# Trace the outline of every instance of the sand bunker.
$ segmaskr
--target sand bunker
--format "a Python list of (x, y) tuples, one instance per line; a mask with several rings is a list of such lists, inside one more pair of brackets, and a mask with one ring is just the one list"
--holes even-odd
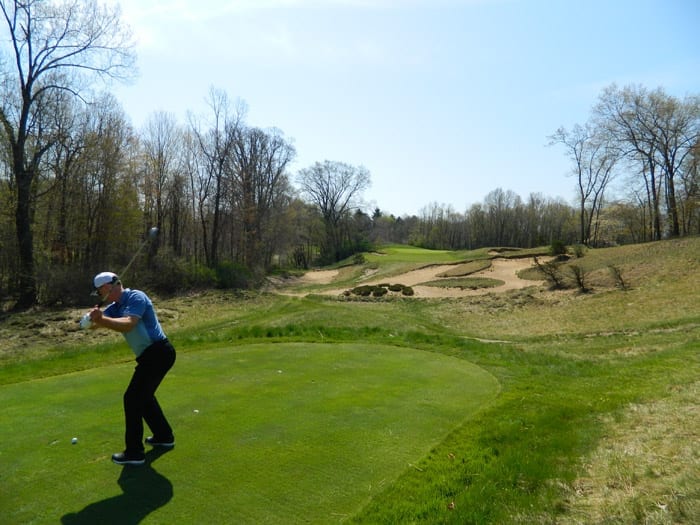
[[(502, 285), (474, 290), (468, 289), (435, 287), (431, 286), (420, 286), (423, 283), (440, 279), (439, 275), (453, 268), (455, 265), (436, 265), (423, 268), (392, 277), (389, 281), (412, 287), (416, 297), (459, 297), (481, 295), (512, 290), (541, 285), (544, 281), (525, 280), (518, 277), (517, 273), (534, 265), (534, 258), (509, 259), (497, 258), (492, 260), (492, 264), (488, 269), (470, 274), (469, 277), (483, 277), (503, 281)], [(331, 284), (339, 272), (335, 270), (321, 270), (308, 272), (301, 278), (301, 282), (312, 284)], [(374, 285), (387, 282), (387, 278), (373, 279), (369, 276), (361, 284)], [(348, 289), (327, 290), (320, 293), (326, 295), (340, 295)]]

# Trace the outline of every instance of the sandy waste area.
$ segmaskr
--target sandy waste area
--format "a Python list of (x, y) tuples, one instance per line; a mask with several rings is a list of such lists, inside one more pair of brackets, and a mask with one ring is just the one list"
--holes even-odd
[[(440, 279), (439, 275), (453, 268), (455, 265), (434, 265), (405, 273), (390, 278), (390, 282), (410, 286), (414, 289), (415, 297), (457, 297), (481, 295), (497, 292), (502, 292), (544, 284), (544, 281), (525, 280), (518, 277), (517, 273), (534, 265), (534, 258), (511, 259), (497, 258), (492, 260), (492, 265), (488, 269), (470, 274), (469, 277), (481, 277), (501, 280), (503, 284), (493, 287), (474, 290), (455, 288), (448, 288), (429, 286), (423, 286), (419, 284)], [(338, 274), (338, 270), (321, 270), (307, 272), (299, 282), (311, 284), (332, 284), (333, 280)], [(387, 278), (373, 279), (370, 273), (357, 285), (374, 285), (387, 282)], [(338, 295), (344, 293), (348, 288), (327, 290), (320, 293), (327, 295)]]

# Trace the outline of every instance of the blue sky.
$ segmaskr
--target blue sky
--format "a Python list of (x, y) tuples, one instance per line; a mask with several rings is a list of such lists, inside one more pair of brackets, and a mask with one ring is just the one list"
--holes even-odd
[(562, 148), (546, 144), (558, 127), (585, 123), (604, 86), (640, 84), (650, 89), (662, 87), (672, 96), (700, 95), (700, 3), (696, 0), (128, 0), (121, 0), (123, 15), (137, 38), (139, 75), (134, 83), (113, 90), (137, 129), (157, 110), (172, 113), (184, 126), (188, 112), (204, 115), (210, 87), (225, 91), (231, 100), (241, 99), (248, 105), (248, 125), (279, 128), (298, 151), (291, 173), (326, 159), (368, 168), (373, 183), (364, 195), (369, 212), (376, 207), (393, 215), (416, 214), (433, 202), (462, 212), (497, 188), (513, 191), (526, 200), (531, 192), (572, 201), (575, 196), (574, 180), (568, 176), (571, 166)]

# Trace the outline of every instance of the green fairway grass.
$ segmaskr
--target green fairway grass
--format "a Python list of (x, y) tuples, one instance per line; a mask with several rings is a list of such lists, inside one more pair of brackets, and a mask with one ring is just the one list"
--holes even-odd
[(119, 467), (111, 463), (110, 454), (123, 448), (121, 398), (133, 365), (115, 365), (0, 387), (4, 407), (0, 439), (1, 482), (0, 505), (5, 523), (82, 523), (110, 522), (126, 523), (199, 523), (330, 523), (352, 516), (448, 435), (494, 399), (499, 385), (492, 375), (464, 360), (412, 349), (366, 344), (311, 344), (287, 343), (223, 347), (182, 354), (158, 394), (176, 432), (177, 447), (143, 467)]

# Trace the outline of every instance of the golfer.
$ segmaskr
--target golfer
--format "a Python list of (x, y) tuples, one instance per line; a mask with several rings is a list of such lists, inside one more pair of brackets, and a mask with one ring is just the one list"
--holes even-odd
[(93, 327), (102, 327), (122, 333), (135, 355), (137, 363), (132, 377), (123, 397), (125, 420), (125, 450), (112, 456), (113, 462), (122, 465), (142, 465), (145, 461), (143, 438), (144, 420), (154, 435), (145, 439), (148, 445), (169, 448), (174, 447), (174, 437), (172, 429), (155, 397), (155, 393), (162, 380), (175, 362), (176, 351), (163, 332), (150, 298), (142, 291), (124, 288), (118, 276), (111, 272), (102, 272), (95, 276), (93, 282), (93, 295), (100, 297), (101, 303), (110, 302), (102, 311), (98, 304), (88, 313)]

